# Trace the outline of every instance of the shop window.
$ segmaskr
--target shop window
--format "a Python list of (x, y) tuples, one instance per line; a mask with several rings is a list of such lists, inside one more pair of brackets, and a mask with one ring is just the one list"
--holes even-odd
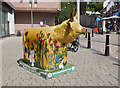
[(5, 29), (4, 31), (5, 27), (5, 23), (4, 25), (5, 21), (5, 13), (2, 9), (2, 23), (1, 32), (2, 36), (5, 36)]
[(48, 19), (44, 19), (43, 21), (46, 26), (48, 22)]
[(46, 19), (41, 20), (40, 26), (41, 24), (41, 22), (44, 26), (48, 25), (47, 22), (48, 24), (48, 19), (44, 18)]
[(1, 35), (4, 36), (9, 35), (8, 22), (8, 16), (7, 11), (6, 13), (3, 9), (2, 11), (2, 22), (1, 33), (2, 31)]

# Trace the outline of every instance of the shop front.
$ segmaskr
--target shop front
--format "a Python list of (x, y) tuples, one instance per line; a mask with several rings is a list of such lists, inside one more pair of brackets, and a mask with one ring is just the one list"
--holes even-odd
[(0, 15), (1, 21), (0, 19), (1, 24), (0, 33), (0, 37), (8, 36), (12, 34), (14, 34), (14, 32), (13, 33), (10, 31), (14, 31), (14, 13), (13, 9), (5, 2), (2, 2), (2, 4), (0, 10)]

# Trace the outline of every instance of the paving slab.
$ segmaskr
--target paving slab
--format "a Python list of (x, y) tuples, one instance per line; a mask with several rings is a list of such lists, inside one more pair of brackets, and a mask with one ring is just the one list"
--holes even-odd
[[(22, 42), (22, 38), (20, 37), (10, 37), (2, 39), (2, 62), (2, 86), (15, 86), (13, 85), (22, 86), (63, 86), (67, 85), (72, 86), (118, 86), (118, 67), (119, 66), (115, 65), (112, 64), (117, 62), (113, 59), (113, 60), (108, 57), (98, 54), (94, 51), (91, 50), (93, 49), (97, 51), (103, 52), (104, 46), (103, 48), (104, 44), (103, 43), (97, 42), (96, 41), (97, 40), (102, 41), (100, 40), (104, 37), (103, 36), (95, 35), (95, 37), (97, 37), (92, 39), (96, 42), (95, 44), (93, 40), (92, 43), (92, 49), (87, 49), (85, 48), (87, 45), (87, 39), (84, 38), (84, 34), (79, 37), (81, 38), (80, 42), (81, 46), (77, 52), (74, 52), (68, 51), (68, 58), (67, 56), (68, 63), (71, 63), (75, 65), (76, 66), (76, 70), (72, 72), (71, 72), (61, 75), (55, 77), (47, 80), (22, 68), (18, 66), (17, 61), (18, 60), (23, 57)], [(115, 45), (117, 45), (117, 41), (114, 40), (111, 44), (112, 48), (116, 48), (114, 49), (110, 49), (112, 50), (110, 55), (115, 58), (118, 59), (117, 55), (117, 47), (120, 47)], [(116, 36), (114, 35), (112, 36), (116, 38)], [(101, 47), (102, 47), (102, 49), (98, 48)], [(114, 45), (113, 43), (114, 42)], [(96, 45), (98, 46), (95, 46)]]

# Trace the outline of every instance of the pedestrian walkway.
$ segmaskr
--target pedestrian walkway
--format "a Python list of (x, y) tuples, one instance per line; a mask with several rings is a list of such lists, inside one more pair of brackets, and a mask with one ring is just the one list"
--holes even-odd
[[(84, 47), (80, 47), (77, 53), (74, 52), (68, 51), (68, 58), (67, 56), (68, 63), (71, 63), (75, 65), (76, 66), (76, 70), (62, 75), (60, 75), (50, 79), (45, 79), (24, 69), (18, 66), (17, 61), (18, 60), (21, 58), (23, 58), (22, 45), (22, 38), (20, 37), (10, 37), (2, 40), (2, 79), (2, 86), (118, 86), (118, 67), (119, 66), (115, 65), (112, 64), (116, 62), (114, 61), (109, 59), (109, 57), (106, 57), (95, 53), (89, 49), (87, 49)], [(86, 46), (87, 39), (84, 38), (84, 35), (81, 35), (80, 38), (80, 44)], [(96, 43), (92, 44), (92, 48), (97, 50), (100, 49), (102, 53), (102, 50), (98, 47), (101, 47), (97, 41)], [(94, 38), (91, 40), (96, 40), (96, 38)], [(100, 43), (100, 45), (105, 45), (102, 43)], [(113, 46), (113, 48), (118, 48), (115, 46)], [(100, 36), (94, 35), (99, 38)], [(112, 55), (115, 53), (113, 51), (113, 54)], [(113, 50), (113, 49), (111, 50), (112, 52)], [(104, 50), (104, 47), (103, 48)]]
[[(91, 34), (91, 47), (92, 49), (91, 50), (96, 52), (100, 54), (103, 54), (104, 56), (105, 50), (106, 36), (107, 35), (109, 35), (109, 43), (110, 47), (109, 45), (110, 51), (110, 56), (114, 58), (118, 59), (118, 48), (120, 48), (120, 41), (119, 43), (118, 39), (120, 36), (120, 35), (114, 34), (103, 34), (105, 35), (98, 34), (94, 34), (94, 36), (93, 38)], [(80, 35), (80, 42), (81, 46), (87, 47), (88, 38), (85, 38), (85, 35)]]

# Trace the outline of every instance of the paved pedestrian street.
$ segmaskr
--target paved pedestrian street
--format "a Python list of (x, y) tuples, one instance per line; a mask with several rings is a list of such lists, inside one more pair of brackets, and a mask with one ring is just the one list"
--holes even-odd
[[(114, 34), (110, 34), (110, 56), (107, 56), (109, 57), (103, 55), (105, 50), (105, 35), (100, 35), (96, 34), (91, 40), (91, 49), (87, 49), (87, 40), (88, 39), (84, 38), (84, 35), (80, 35), (80, 47), (78, 51), (76, 52), (74, 52), (68, 51), (68, 58), (67, 56), (68, 63), (71, 63), (75, 65), (76, 66), (76, 70), (65, 74), (59, 75), (55, 77), (48, 79), (47, 80), (22, 68), (18, 66), (17, 60), (23, 58), (22, 42), (22, 38), (20, 37), (10, 37), (2, 39), (2, 63), (2, 86), (118, 86), (118, 65), (114, 65), (112, 64), (115, 63), (119, 64), (118, 63), (118, 47), (120, 47), (118, 43), (118, 35)], [(1, 69), (0, 72), (1, 74)]]

